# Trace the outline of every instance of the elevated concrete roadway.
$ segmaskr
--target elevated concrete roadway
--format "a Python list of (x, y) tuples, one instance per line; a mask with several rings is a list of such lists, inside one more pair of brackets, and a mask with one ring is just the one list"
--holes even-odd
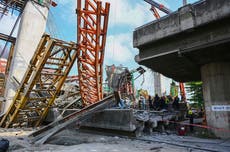
[[(158, 20), (152, 22), (135, 29), (133, 36), (133, 46), (139, 49), (139, 53), (135, 58), (136, 62), (142, 65), (144, 65), (158, 72), (179, 82), (198, 81), (203, 80), (203, 91), (208, 125), (219, 128), (223, 128), (226, 130), (230, 130), (230, 48), (230, 0), (202, 0), (194, 4), (190, 4), (180, 8), (175, 12)], [(230, 137), (230, 132), (222, 132), (213, 130), (217, 136), (225, 138)]]

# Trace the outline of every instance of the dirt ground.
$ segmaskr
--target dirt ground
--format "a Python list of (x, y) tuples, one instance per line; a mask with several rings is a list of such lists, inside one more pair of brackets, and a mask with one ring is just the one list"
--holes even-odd
[(75, 151), (82, 152), (170, 152), (174, 152), (203, 151), (201, 150), (197, 150), (191, 149), (184, 147), (175, 146), (163, 143), (136, 140), (127, 138), (121, 138), (117, 136), (106, 136), (104, 135), (81, 132), (74, 130), (67, 130), (63, 131), (50, 139), (48, 144), (38, 145), (30, 144), (30, 140), (26, 136), (31, 133), (32, 129), (21, 130), (19, 129), (4, 129), (0, 128), (0, 138), (5, 138), (9, 140), (10, 144), (9, 151), (22, 152), (32, 152), (36, 151), (51, 152), (66, 152), (64, 151), (73, 152), (77, 152)]
[(64, 131), (50, 139), (49, 144), (39, 145), (30, 144), (29, 140), (27, 137), (28, 134), (32, 132), (32, 130), (8, 129), (0, 129), (0, 138), (4, 138), (9, 139), (10, 143), (9, 151), (22, 152), (31, 151), (56, 152), (66, 152), (64, 151), (73, 152), (77, 151), (82, 152), (155, 152), (165, 152), (169, 151), (174, 152), (181, 152), (188, 151), (184, 148), (176, 147), (163, 144), (145, 142), (127, 139), (120, 138), (116, 136), (106, 136), (86, 133), (82, 133), (70, 131)]

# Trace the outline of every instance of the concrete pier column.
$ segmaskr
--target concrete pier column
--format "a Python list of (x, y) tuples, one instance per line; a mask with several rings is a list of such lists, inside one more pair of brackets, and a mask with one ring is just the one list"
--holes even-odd
[(5, 113), (11, 103), (17, 89), (18, 89), (18, 85), (17, 82), (19, 82), (20, 83), (28, 66), (31, 59), (34, 53), (41, 38), (45, 31), (48, 12), (49, 0), (43, 0), (43, 1), (42, 5), (39, 4), (33, 1), (28, 1), (22, 15), (19, 27), (14, 53), (11, 65), (10, 67), (9, 76), (6, 82), (6, 86), (5, 99), (6, 101), (2, 110)]
[(161, 81), (162, 83), (161, 78), (162, 78), (160, 73), (156, 72), (154, 72), (154, 86), (155, 94), (159, 94), (157, 95), (162, 96), (162, 84)]
[(216, 127), (218, 128), (222, 128), (225, 130), (220, 131), (213, 129), (213, 131), (217, 137), (225, 138), (229, 138), (230, 136), (230, 132), (224, 131), (226, 130), (230, 130), (230, 62), (222, 62), (220, 63), (213, 63), (207, 64), (201, 67), (201, 73), (203, 84), (203, 94), (204, 96), (205, 106), (207, 121), (208, 126)]

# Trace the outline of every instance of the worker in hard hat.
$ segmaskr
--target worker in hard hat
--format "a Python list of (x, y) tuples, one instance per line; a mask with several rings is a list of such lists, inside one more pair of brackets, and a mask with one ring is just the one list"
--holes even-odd
[(145, 101), (146, 103), (144, 96), (140, 96), (140, 101), (139, 99), (141, 107), (142, 110), (146, 110), (146, 106), (145, 103), (146, 105)]
[(150, 94), (148, 98), (149, 104), (149, 110), (153, 110), (153, 100)]

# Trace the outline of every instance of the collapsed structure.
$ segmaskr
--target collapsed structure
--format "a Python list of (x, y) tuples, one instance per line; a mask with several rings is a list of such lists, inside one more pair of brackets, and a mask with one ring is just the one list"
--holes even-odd
[(209, 0), (207, 1), (198, 1), (197, 3), (184, 6), (177, 11), (161, 19), (142, 26), (138, 28), (134, 31), (133, 41), (133, 45), (140, 50), (139, 55), (136, 56), (135, 60), (140, 64), (144, 65), (169, 77), (181, 82), (198, 81), (202, 80), (203, 84), (203, 91), (206, 115), (207, 115), (207, 122), (209, 126), (229, 131), (225, 132), (215, 129), (213, 130), (217, 136), (225, 138), (230, 137), (230, 125), (229, 121), (230, 115), (229, 105), (230, 97), (230, 81), (229, 77), (230, 73), (230, 66), (229, 62), (230, 58), (229, 48), (230, 14), (230, 1), (222, 0)]
[[(78, 63), (79, 90), (81, 95), (83, 104), (85, 106), (99, 101), (103, 98), (102, 88), (104, 52), (108, 21), (109, 8), (109, 4), (108, 2), (104, 8), (101, 1), (84, 0), (85, 7), (82, 9), (82, 0), (78, 0), (78, 7), (77, 11), (78, 17), (78, 31), (77, 44), (73, 42), (69, 43), (49, 37), (48, 35), (44, 35), (37, 45), (37, 40), (45, 30), (45, 25), (49, 7), (52, 2), (48, 0), (46, 1), (16, 1), (16, 6), (21, 8), (22, 20), (20, 23), (21, 30), (17, 39), (15, 49), (11, 57), (13, 62), (8, 65), (9, 69), (9, 76), (6, 80), (6, 104), (4, 104), (4, 116), (1, 120), (0, 126), (8, 128), (14, 126), (39, 126), (41, 122), (45, 119), (56, 98), (60, 93), (62, 87), (76, 59)], [(33, 26), (36, 22), (39, 30), (30, 35), (31, 37), (26, 36), (28, 32), (26, 31), (32, 31)], [(3, 1), (7, 10), (8, 5), (13, 6), (12, 2)], [(31, 24), (27, 23), (29, 18), (33, 18), (35, 22)], [(13, 80), (19, 82), (18, 86), (13, 86)], [(39, 9), (39, 10), (33, 6), (36, 5)], [(13, 95), (13, 99), (8, 99)], [(37, 50), (34, 48), (38, 45)], [(31, 49), (30, 53), (26, 52)], [(44, 11), (42, 15), (40, 11)], [(28, 66), (27, 70), (24, 69)]]
[[(77, 43), (73, 42), (67, 42), (53, 38), (46, 34), (44, 34), (48, 9), (53, 2), (48, 0), (42, 1), (15, 1), (15, 6), (22, 14), (20, 25), (20, 30), (15, 44), (15, 37), (1, 35), (1, 38), (12, 43), (12, 45), (6, 68), (5, 81), (2, 85), (5, 89), (4, 99), (2, 99), (2, 111), (0, 126), (5, 128), (12, 127), (36, 127), (41, 125), (45, 121), (50, 123), (29, 136), (32, 142), (37, 143), (44, 143), (53, 135), (69, 126), (76, 126), (105, 129), (134, 132), (139, 136), (145, 127), (150, 130), (157, 127), (159, 123), (164, 123), (168, 120), (177, 119), (184, 116), (187, 109), (183, 107), (181, 112), (169, 111), (146, 112), (146, 109), (141, 110), (125, 109), (118, 109), (117, 104), (128, 97), (131, 101), (135, 101), (133, 81), (134, 81), (133, 73), (138, 72), (142, 74), (146, 71), (142, 68), (138, 68), (130, 71), (126, 68), (111, 66), (107, 66), (108, 85), (113, 91), (103, 94), (103, 66), (109, 11), (109, 2), (102, 6), (102, 2), (98, 0), (78, 0), (77, 17), (78, 24)], [(73, 65), (77, 59), (78, 75), (73, 77), (67, 77)], [(51, 110), (55, 111), (56, 107), (58, 110), (58, 117), (49, 115)], [(32, 33), (28, 37), (28, 33), (33, 30), (34, 26), (27, 22), (31, 22), (37, 26), (37, 31)], [(14, 5), (3, 0), (3, 4), (12, 6)], [(66, 82), (77, 81), (75, 85)], [(40, 11), (34, 9), (35, 5)], [(3, 8), (4, 13), (8, 12)]]
[(39, 126), (42, 121), (44, 120), (47, 115), (49, 109), (53, 104), (56, 97), (60, 92), (62, 86), (77, 57), (77, 47), (75, 43), (68, 43), (55, 39), (51, 39), (48, 35), (44, 35), (41, 40), (35, 53), (31, 60), (26, 72), (17, 91), (11, 104), (6, 113), (2, 119), (0, 125), (7, 128), (11, 126)]

